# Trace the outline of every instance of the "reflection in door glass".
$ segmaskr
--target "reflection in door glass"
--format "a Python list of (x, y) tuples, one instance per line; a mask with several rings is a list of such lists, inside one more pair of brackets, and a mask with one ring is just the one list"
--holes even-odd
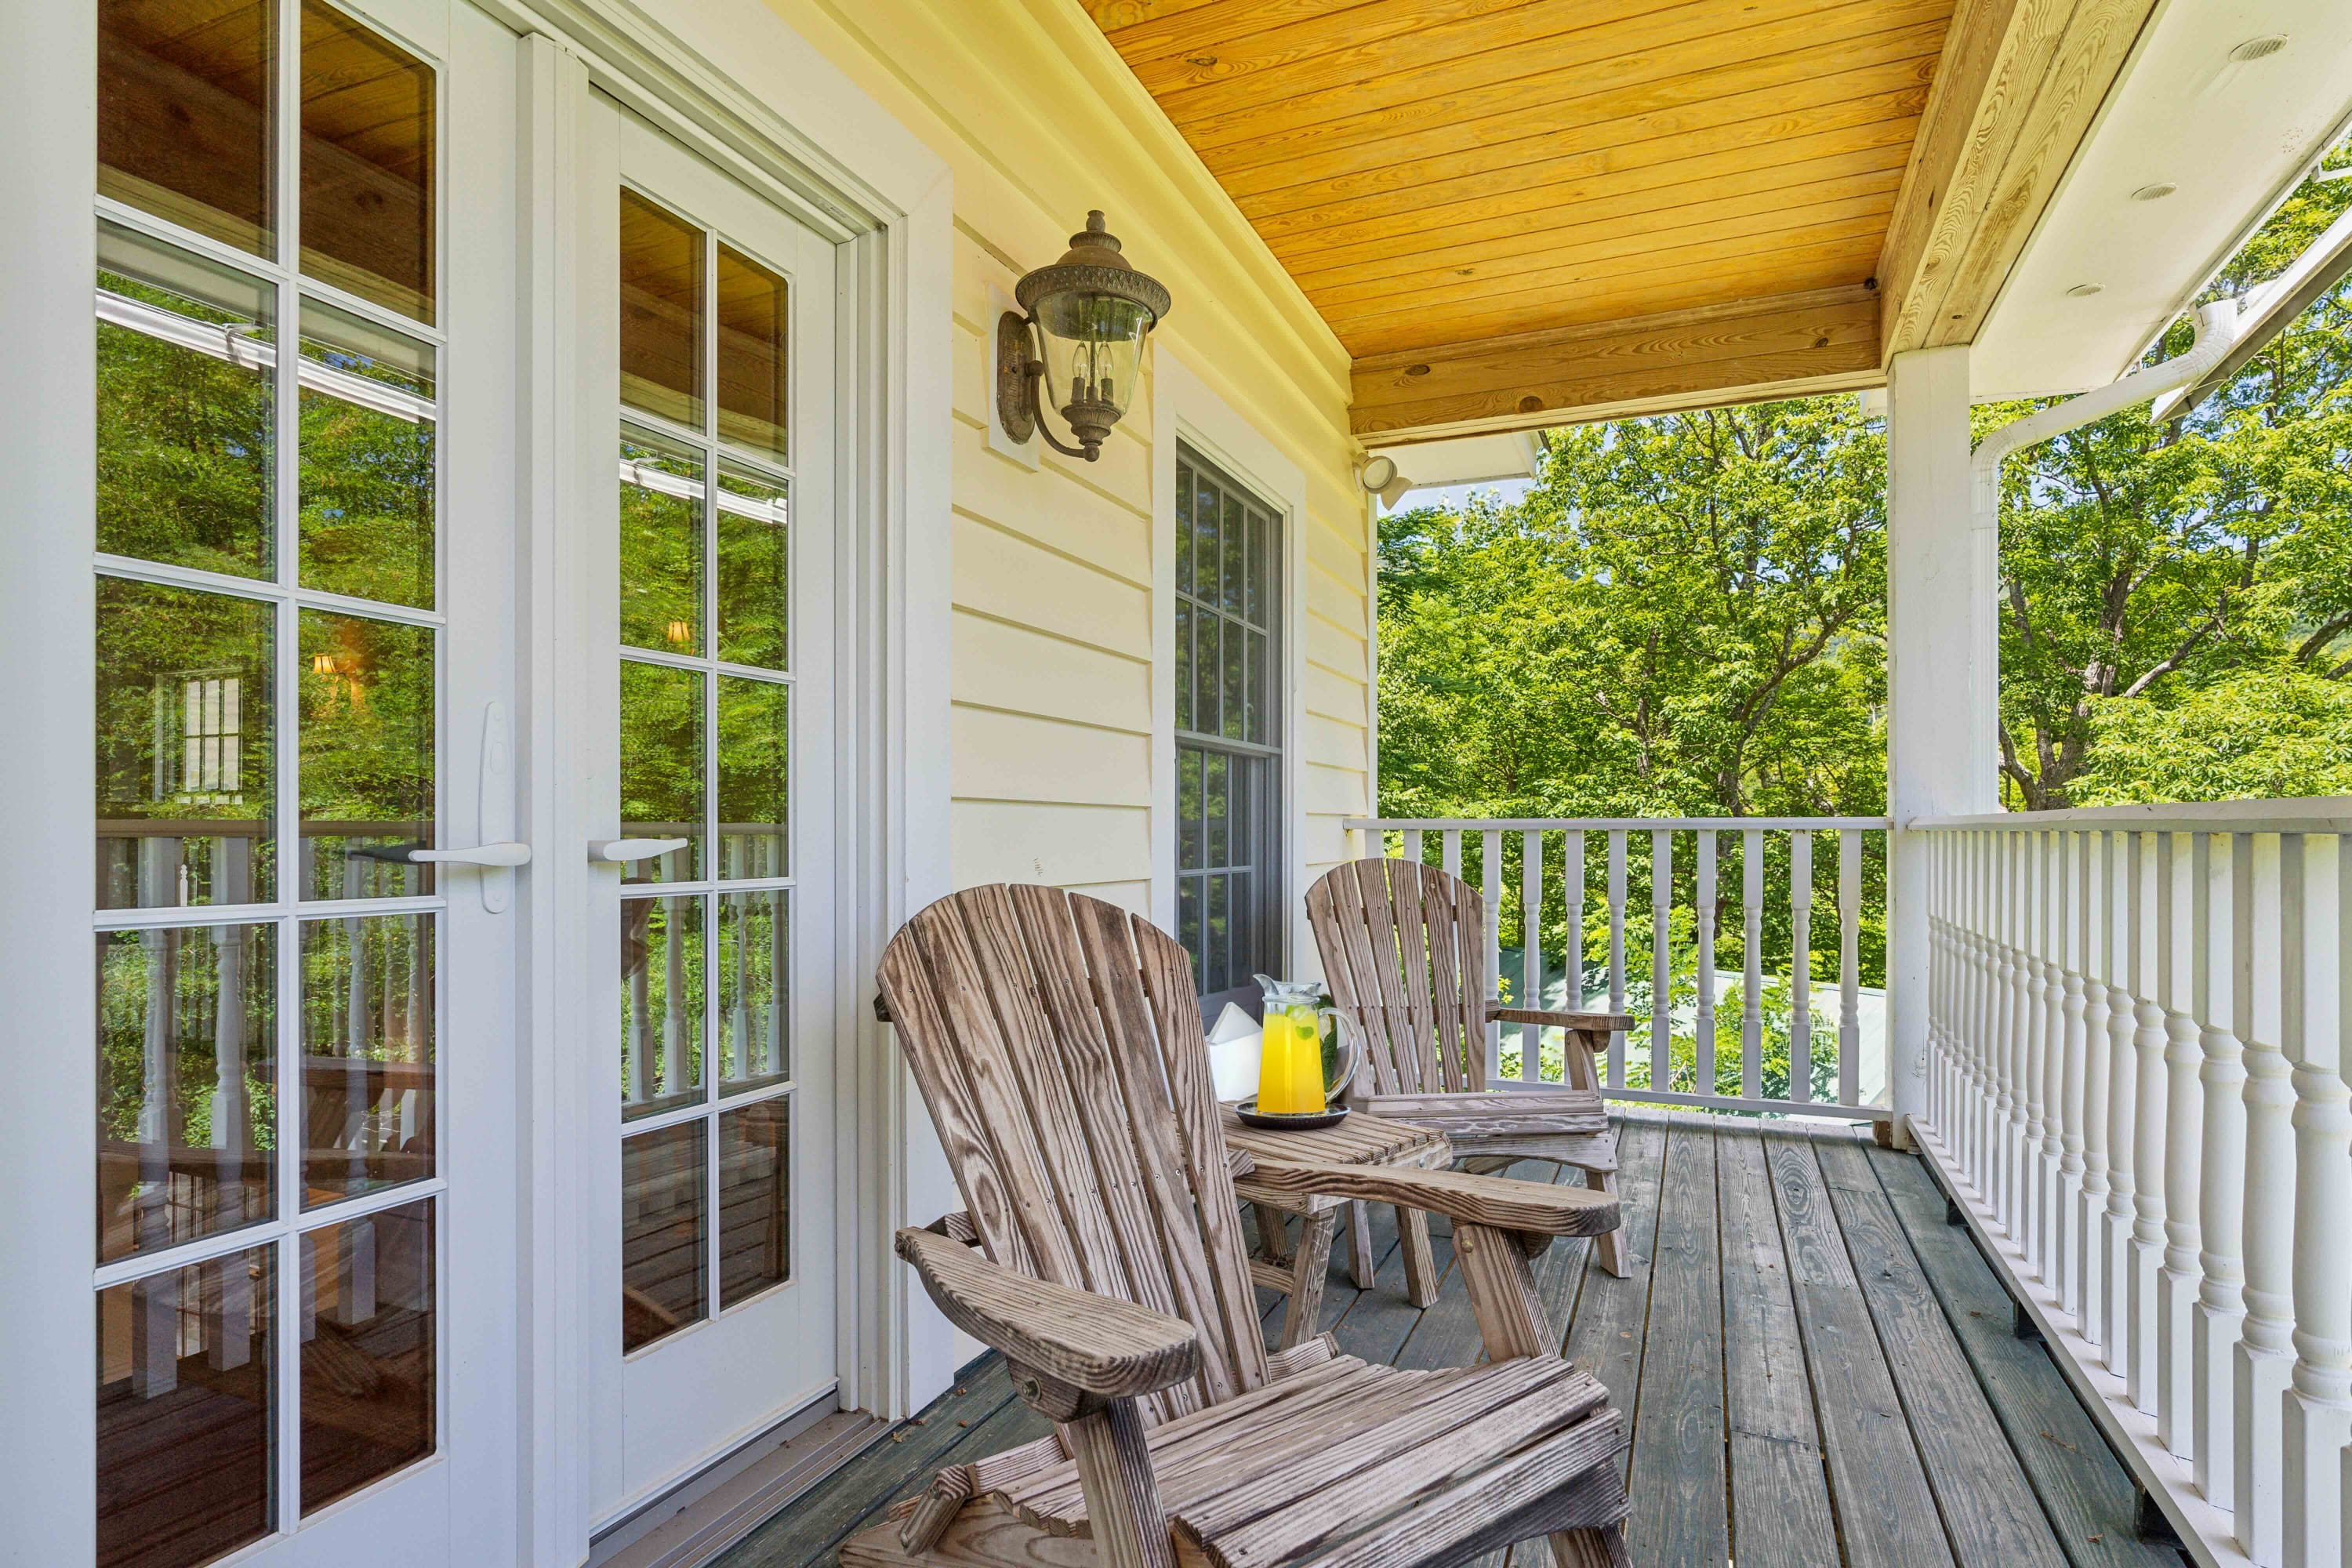
[(729, 878), (768, 878), (786, 876), (791, 687), (771, 681), (720, 675), (718, 679), (718, 795), (722, 875)]
[(623, 834), (630, 837), (688, 839), (688, 847), (629, 863), (623, 873), (627, 882), (677, 881), (700, 876), (704, 815), (704, 677), (695, 672), (625, 660), (620, 667), (621, 773), (620, 809)]
[(782, 1081), (789, 1076), (790, 999), (789, 893), (782, 889), (722, 894), (719, 907), (719, 1016), (720, 1090), (730, 1093)]
[(703, 1027), (705, 1013), (704, 899), (680, 896), (625, 900), (622, 905), (622, 993), (619, 1000), (624, 1120), (632, 1120), (699, 1100), (703, 1095)]
[(435, 506), (436, 434), (433, 347), (307, 300), (301, 309), (302, 383), (299, 395), (300, 576), (303, 585), (357, 598), (431, 609), (435, 600)]
[(97, 1562), (100, 1568), (194, 1568), (275, 1529), (276, 1336), (273, 1311), (276, 1246), (263, 1246), (100, 1289), (97, 1297)]
[(721, 466), (718, 520), (718, 658), (730, 662), (781, 670), (787, 667), (790, 539), (787, 486), (762, 479), (739, 465)]
[(717, 254), (719, 437), (720, 440), (783, 459), (787, 455), (788, 284), (782, 278), (722, 243)]
[(265, 901), (274, 897), (271, 823), (274, 766), (270, 702), (273, 611), (266, 603), (102, 576), (97, 584), (96, 669), (98, 903), (101, 909), (167, 907)]
[(719, 1307), (723, 1310), (790, 1278), (790, 1096), (785, 1094), (719, 1116)]
[(436, 269), (435, 172), (436, 147), (434, 72), (430, 67), (320, 0), (305, 0), (301, 9), (301, 132), (299, 232), (302, 272), (419, 321), (434, 321)]
[(97, 359), (97, 536), (102, 552), (239, 576), (267, 577), (274, 571), (273, 530), (275, 406), (274, 289), (268, 284), (117, 226), (100, 222), (98, 232)]
[(305, 1515), (435, 1451), (436, 1383), (435, 1203), (428, 1199), (314, 1229), (296, 1242), (308, 1249), (302, 1271), (300, 1412), (301, 1507)]
[(303, 897), (317, 900), (409, 896), (433, 890), (431, 866), (408, 862), (407, 851), (435, 844), (435, 634), (432, 628), (305, 609), (300, 616), (299, 679), (301, 691), (300, 756)]
[(268, 256), (274, 248), (275, 110), (278, 73), (277, 0), (100, 0), (98, 9), (98, 192), (242, 250)]
[(622, 1147), (622, 1209), (623, 1352), (633, 1352), (700, 1319), (705, 1313), (707, 1268), (705, 1119), (698, 1118), (669, 1128), (625, 1139)]
[(700, 654), (704, 551), (702, 458), (694, 450), (647, 435), (625, 431), (620, 443), (619, 551), (620, 636), (625, 644), (675, 654)]
[(624, 404), (698, 432), (703, 426), (705, 277), (702, 234), (691, 225), (633, 192), (620, 192), (620, 333), (621, 397)]
[(434, 915), (415, 913), (304, 921), (301, 929), (302, 1055), (300, 1067), (304, 1205), (310, 1207), (433, 1174), (435, 1137), (434, 1043), (435, 994)]
[(275, 1148), (276, 1003), (273, 926), (242, 925), (103, 932), (97, 935), (98, 1078), (98, 1262), (105, 1263), (271, 1218)]

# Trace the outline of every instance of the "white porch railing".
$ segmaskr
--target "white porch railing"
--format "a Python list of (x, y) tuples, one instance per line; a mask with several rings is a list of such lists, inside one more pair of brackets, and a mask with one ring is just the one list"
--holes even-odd
[[(1516, 998), (1537, 997), (1535, 1005), (1634, 1013), (1643, 1022), (1613, 1040), (1606, 1068), (1610, 1097), (1653, 1103), (1864, 1119), (1885, 1117), (1880, 1074), (1864, 1072), (1863, 957), (1883, 941), (1885, 818), (1349, 819), (1361, 855), (1383, 854), (1439, 864), (1486, 893), (1487, 972)], [(1507, 1086), (1559, 1080), (1559, 1031), (1490, 1025), (1488, 1081)], [(1815, 968), (1815, 934), (1836, 931), (1836, 963)], [(1514, 955), (1500, 947), (1500, 930), (1510, 922), (1530, 933)], [(1740, 954), (1736, 977), (1717, 970), (1718, 941)], [(1547, 949), (1547, 924), (1564, 933)]]
[(2345, 1447), (2352, 1419), (2352, 1127), (2343, 1051), (2352, 993), (2340, 983), (2352, 941), (2352, 796), (2320, 800), (2126, 808), (1912, 822), (1928, 842), (1929, 977), (1923, 1150), (1940, 1164), (2103, 1422), (2204, 1563), (2338, 1568), (2346, 1562)]

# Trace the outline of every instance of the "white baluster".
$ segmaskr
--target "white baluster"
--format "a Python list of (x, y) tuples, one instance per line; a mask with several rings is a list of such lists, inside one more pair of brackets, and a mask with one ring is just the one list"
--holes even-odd
[[(1485, 904), (1485, 926), (1483, 935), (1486, 973), (1491, 987), (1499, 980), (1499, 935), (1501, 905), (1504, 887), (1501, 860), (1501, 832), (1490, 829), (1481, 832), (1482, 854), (1479, 883)], [(1499, 1079), (1500, 1024), (1490, 1021), (1485, 1028), (1486, 1072), (1489, 1082)]]
[(1696, 833), (1696, 1007), (1695, 1027), (1695, 1089), (1697, 1093), (1711, 1095), (1717, 1093), (1716, 1051), (1715, 935), (1716, 905), (1717, 835), (1709, 829)]
[(2074, 1227), (2079, 1331), (2089, 1345), (2105, 1344), (2105, 1215), (2112, 1198), (2108, 1150), (2111, 1029), (2107, 979), (2113, 965), (2106, 895), (2110, 858), (2108, 837), (2103, 833), (2077, 834), (2080, 879), (2076, 915), (2083, 970), (2082, 1100), (2083, 1179)]
[(2017, 1236), (2028, 1268), (2046, 1276), (2044, 1227), (2039, 1224), (2043, 1189), (2038, 1171), (2043, 1063), (2049, 1046), (2045, 1026), (2049, 994), (2039, 953), (2039, 903), (2041, 895), (2039, 835), (2012, 832), (2016, 889), (2012, 925), (2019, 968), (2019, 1012), (2012, 1016), (2015, 1039), (2011, 1058), (2019, 1064), (2019, 1083), (2012, 1100), (2017, 1119), (2016, 1142)]
[[(1840, 948), (1839, 1102), (1847, 1105), (1861, 1104), (1858, 1011), (1859, 984), (1858, 939), (1862, 881), (1863, 838), (1857, 830), (1841, 830), (1839, 837), (1839, 881), (1838, 908)], [(1889, 1100), (1892, 1104), (1892, 1059), (1889, 1052)]]
[(2167, 1086), (2165, 1115), (2165, 1237), (2157, 1301), (2157, 1408), (2160, 1438), (2171, 1452), (2185, 1458), (2193, 1457), (2194, 1373), (2191, 1313), (2198, 1286), (2203, 1118), (2200, 1031), (2189, 1013), (2197, 962), (2195, 910), (2200, 888), (2192, 880), (2196, 852), (2180, 836), (2168, 833), (2158, 836), (2159, 999), (2163, 1010)]
[(2196, 836), (2192, 875), (2195, 888), (2193, 1010), (2200, 1022), (2203, 1147), (2200, 1199), (2200, 1284), (2192, 1318), (2192, 1465), (2195, 1482), (2209, 1502), (2224, 1510), (2234, 1507), (2231, 1405), (2233, 1349), (2244, 1315), (2242, 1251), (2245, 1129), (2243, 1045), (2235, 1030), (2250, 1000), (2239, 968), (2235, 931), (2244, 920), (2252, 862), (2249, 835)]
[(1463, 834), (1459, 829), (1446, 829), (1442, 834), (1443, 868), (1449, 876), (1458, 879), (1462, 876), (1463, 850)]
[(2295, 1146), (2290, 1114), (2295, 1103), (2290, 1067), (2283, 1049), (2283, 839), (2273, 834), (2252, 837), (2250, 904), (2240, 943), (2250, 958), (2240, 973), (2250, 980), (2252, 1005), (2244, 1034), (2246, 1136), (2243, 1222), (2245, 1311), (2233, 1369), (2234, 1521), (2240, 1546), (2260, 1568), (2274, 1568), (2281, 1562), (2283, 1515), (2283, 1402), (2294, 1363), (2293, 1207), (2287, 1197), (2295, 1184)]
[(2152, 1414), (2156, 1411), (2159, 1347), (2157, 1302), (2166, 1232), (2166, 1115), (2168, 1095), (2163, 1010), (2156, 1000), (2159, 985), (2161, 882), (2156, 862), (2156, 835), (2134, 834), (2131, 840), (2132, 930), (2133, 1044), (2137, 1061), (2134, 1110), (2135, 1215), (2129, 1256), (2130, 1305), (2133, 1336), (2126, 1384), (2134, 1405)]
[(1415, 827), (1402, 831), (1402, 858), (1418, 864), (1422, 862), (1424, 838), (1423, 831)]
[(1792, 925), (1790, 1055), (1790, 1099), (1802, 1104), (1812, 1099), (1811, 1075), (1810, 913), (1811, 895), (1811, 833), (1800, 828), (1790, 835), (1790, 902)]
[(1654, 1089), (1672, 1089), (1669, 940), (1672, 890), (1672, 833), (1661, 830), (1651, 831), (1650, 882), (1653, 932), (1649, 1086)]
[[(1622, 1015), (1625, 1000), (1625, 972), (1626, 835), (1622, 829), (1608, 832), (1606, 876), (1609, 921), (1608, 974), (1610, 1013)], [(1609, 1085), (1616, 1089), (1624, 1087), (1626, 1076), (1627, 1035), (1621, 1029), (1614, 1031), (1609, 1062)]]
[(1761, 1097), (1760, 1069), (1762, 1029), (1761, 986), (1764, 836), (1759, 830), (1742, 831), (1743, 989), (1741, 1029), (1742, 1095), (1751, 1100)]
[[(1542, 986), (1543, 967), (1541, 932), (1543, 834), (1530, 829), (1521, 833), (1522, 865), (1521, 868), (1522, 947), (1520, 1006), (1540, 1009), (1546, 1005)], [(1540, 1079), (1540, 1026), (1530, 1024), (1520, 1026), (1520, 1081), (1532, 1083)]]
[(1944, 943), (1948, 910), (1944, 880), (1945, 856), (1949, 836), (1938, 833), (1929, 838), (1926, 882), (1929, 914), (1927, 923), (1928, 959), (1926, 1030), (1927, 1044), (1924, 1105), (1927, 1118), (1940, 1132), (1948, 1131), (1942, 1089), (1942, 1068), (1945, 1029), (1943, 996), (1947, 964)]
[(1584, 940), (1584, 902), (1586, 887), (1585, 833), (1580, 828), (1566, 833), (1564, 876), (1564, 890), (1568, 942), (1565, 1004), (1569, 1011), (1583, 1011), (1587, 1001), (1583, 980)]
[(1990, 832), (1977, 835), (1978, 877), (1972, 928), (1975, 933), (1979, 973), (1978, 1003), (1971, 1043), (1971, 1060), (1977, 1081), (1977, 1178), (1979, 1190), (1997, 1220), (2001, 1223), (2000, 1171), (2001, 1131), (2006, 1121), (1999, 1056), (2005, 1022), (2005, 978), (1999, 939), (2000, 836)]
[(2341, 893), (2352, 881), (2341, 875), (2347, 847), (2341, 837), (2314, 836), (2290, 840), (2282, 859), (2287, 913), (2301, 913), (2301, 931), (2285, 933), (2286, 1053), (2293, 1068), (2295, 1146), (2294, 1284), (2295, 1363), (2284, 1404), (2283, 1562), (2286, 1568), (2340, 1568), (2344, 1543), (2341, 1480), (2343, 1450), (2352, 1436), (2352, 1091), (2342, 1073), (2341, 973), (2352, 924), (2342, 918)]
[(2063, 836), (2053, 832), (2034, 836), (2033, 847), (2038, 860), (2035, 952), (2039, 960), (2042, 1005), (2040, 1044), (2040, 1145), (2034, 1171), (2036, 1256), (2041, 1276), (2053, 1292), (2063, 1295), (2064, 1247), (2063, 1231), (2063, 1204), (2059, 1178), (2063, 1158), (2063, 1106), (2064, 1060), (2067, 1048), (2063, 958), (2065, 931), (2063, 898)]
[(2108, 1114), (2109, 1202), (2104, 1222), (2101, 1294), (2106, 1315), (2105, 1358), (2109, 1370), (2126, 1378), (2133, 1362), (2129, 1247), (2136, 1205), (2136, 1126), (2138, 1061), (2134, 1044), (2134, 999), (2127, 984), (2134, 964), (2130, 835), (2110, 834), (2106, 897), (2109, 921), (2109, 1084)]
[(2060, 1087), (2057, 1117), (2061, 1142), (2054, 1204), (2053, 1254), (2056, 1264), (2055, 1286), (2062, 1310), (2080, 1320), (2083, 1311), (2081, 1230), (2084, 1172), (2085, 994), (2082, 908), (2083, 834), (2063, 831), (2056, 836), (2055, 931), (2052, 950), (2061, 958)]

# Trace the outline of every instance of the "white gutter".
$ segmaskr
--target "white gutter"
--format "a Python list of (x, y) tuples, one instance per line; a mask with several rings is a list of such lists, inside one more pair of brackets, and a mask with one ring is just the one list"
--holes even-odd
[[(2346, 211), (2315, 239), (2279, 277), (2248, 293), (2242, 300), (2241, 324), (2230, 353), (2194, 383), (2158, 398), (2150, 416), (2159, 421), (2187, 414), (2237, 373), (2273, 338), (2352, 268), (2352, 210)], [(2320, 178), (2352, 176), (2351, 167)]]

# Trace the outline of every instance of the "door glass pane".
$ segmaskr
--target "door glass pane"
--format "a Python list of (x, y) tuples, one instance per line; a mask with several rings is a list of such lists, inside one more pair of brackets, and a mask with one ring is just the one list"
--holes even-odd
[(633, 1352), (702, 1318), (706, 1306), (706, 1119), (697, 1118), (682, 1124), (624, 1140), (622, 1160), (623, 1352)]
[(436, 258), (436, 85), (433, 68), (320, 0), (304, 0), (301, 16), (300, 238), (302, 272), (422, 321), (435, 320)]
[(278, 48), (276, 0), (100, 0), (98, 9), (98, 191), (237, 248), (266, 256), (274, 248), (275, 117)]
[(785, 1280), (790, 1275), (790, 1096), (780, 1096), (743, 1109), (722, 1113), (719, 1119), (720, 1304), (721, 1310)]
[(717, 256), (719, 436), (721, 440), (783, 459), (787, 455), (788, 285), (782, 278), (722, 243)]
[(620, 667), (621, 778), (620, 813), (624, 836), (635, 837), (688, 838), (688, 847), (626, 864), (623, 876), (627, 882), (677, 881), (700, 876), (704, 814), (704, 676), (694, 672), (625, 660)]
[(739, 465), (721, 465), (718, 522), (718, 658), (730, 662), (780, 670), (787, 668), (790, 537), (787, 487), (763, 479)]
[(783, 889), (723, 894), (719, 905), (720, 1080), (722, 1093), (777, 1083), (789, 1076), (790, 984), (788, 893)]
[(240, 576), (267, 577), (274, 572), (272, 516), (274, 486), (274, 289), (269, 284), (103, 222), (98, 230), (97, 364), (97, 540), (103, 552)]
[(301, 307), (302, 383), (299, 395), (300, 574), (303, 585), (359, 598), (430, 609), (435, 602), (436, 461), (435, 352), (431, 346), (307, 300)]
[(721, 875), (731, 878), (780, 877), (787, 873), (786, 830), (789, 783), (790, 687), (774, 682), (723, 676), (718, 679), (718, 775)]
[(273, 1312), (276, 1247), (265, 1246), (103, 1289), (97, 1293), (97, 1562), (103, 1568), (194, 1568), (274, 1530), (276, 1363)]
[(435, 1143), (434, 1040), (436, 983), (433, 916), (418, 913), (307, 921), (302, 925), (302, 1099), (304, 1204), (312, 1206), (433, 1174)]
[(620, 338), (621, 395), (624, 404), (698, 431), (703, 427), (703, 330), (705, 281), (701, 233), (692, 226), (631, 191), (620, 192), (619, 261), (621, 302)]
[(273, 1191), (276, 1016), (274, 927), (247, 924), (100, 933), (96, 938), (99, 1076), (98, 1161), (98, 1259), (101, 1264), (270, 1218)]
[(620, 636), (627, 645), (688, 656), (701, 652), (703, 559), (703, 461), (692, 449), (635, 432), (625, 432), (620, 446), (619, 570)]
[(271, 830), (274, 764), (269, 700), (274, 611), (265, 603), (101, 576), (97, 584), (96, 658), (98, 906), (104, 909), (267, 901), (275, 896)]
[(625, 900), (622, 904), (620, 1033), (625, 1120), (632, 1120), (699, 1100), (703, 1095), (704, 943), (704, 899), (677, 896)]
[(436, 1384), (435, 1203), (428, 1199), (321, 1227), (303, 1237), (300, 1378), (301, 1508), (307, 1514), (435, 1451)]
[(407, 850), (435, 845), (435, 631), (429, 628), (305, 609), (300, 616), (302, 889), (306, 900), (410, 896), (433, 890), (431, 866), (407, 862)]

